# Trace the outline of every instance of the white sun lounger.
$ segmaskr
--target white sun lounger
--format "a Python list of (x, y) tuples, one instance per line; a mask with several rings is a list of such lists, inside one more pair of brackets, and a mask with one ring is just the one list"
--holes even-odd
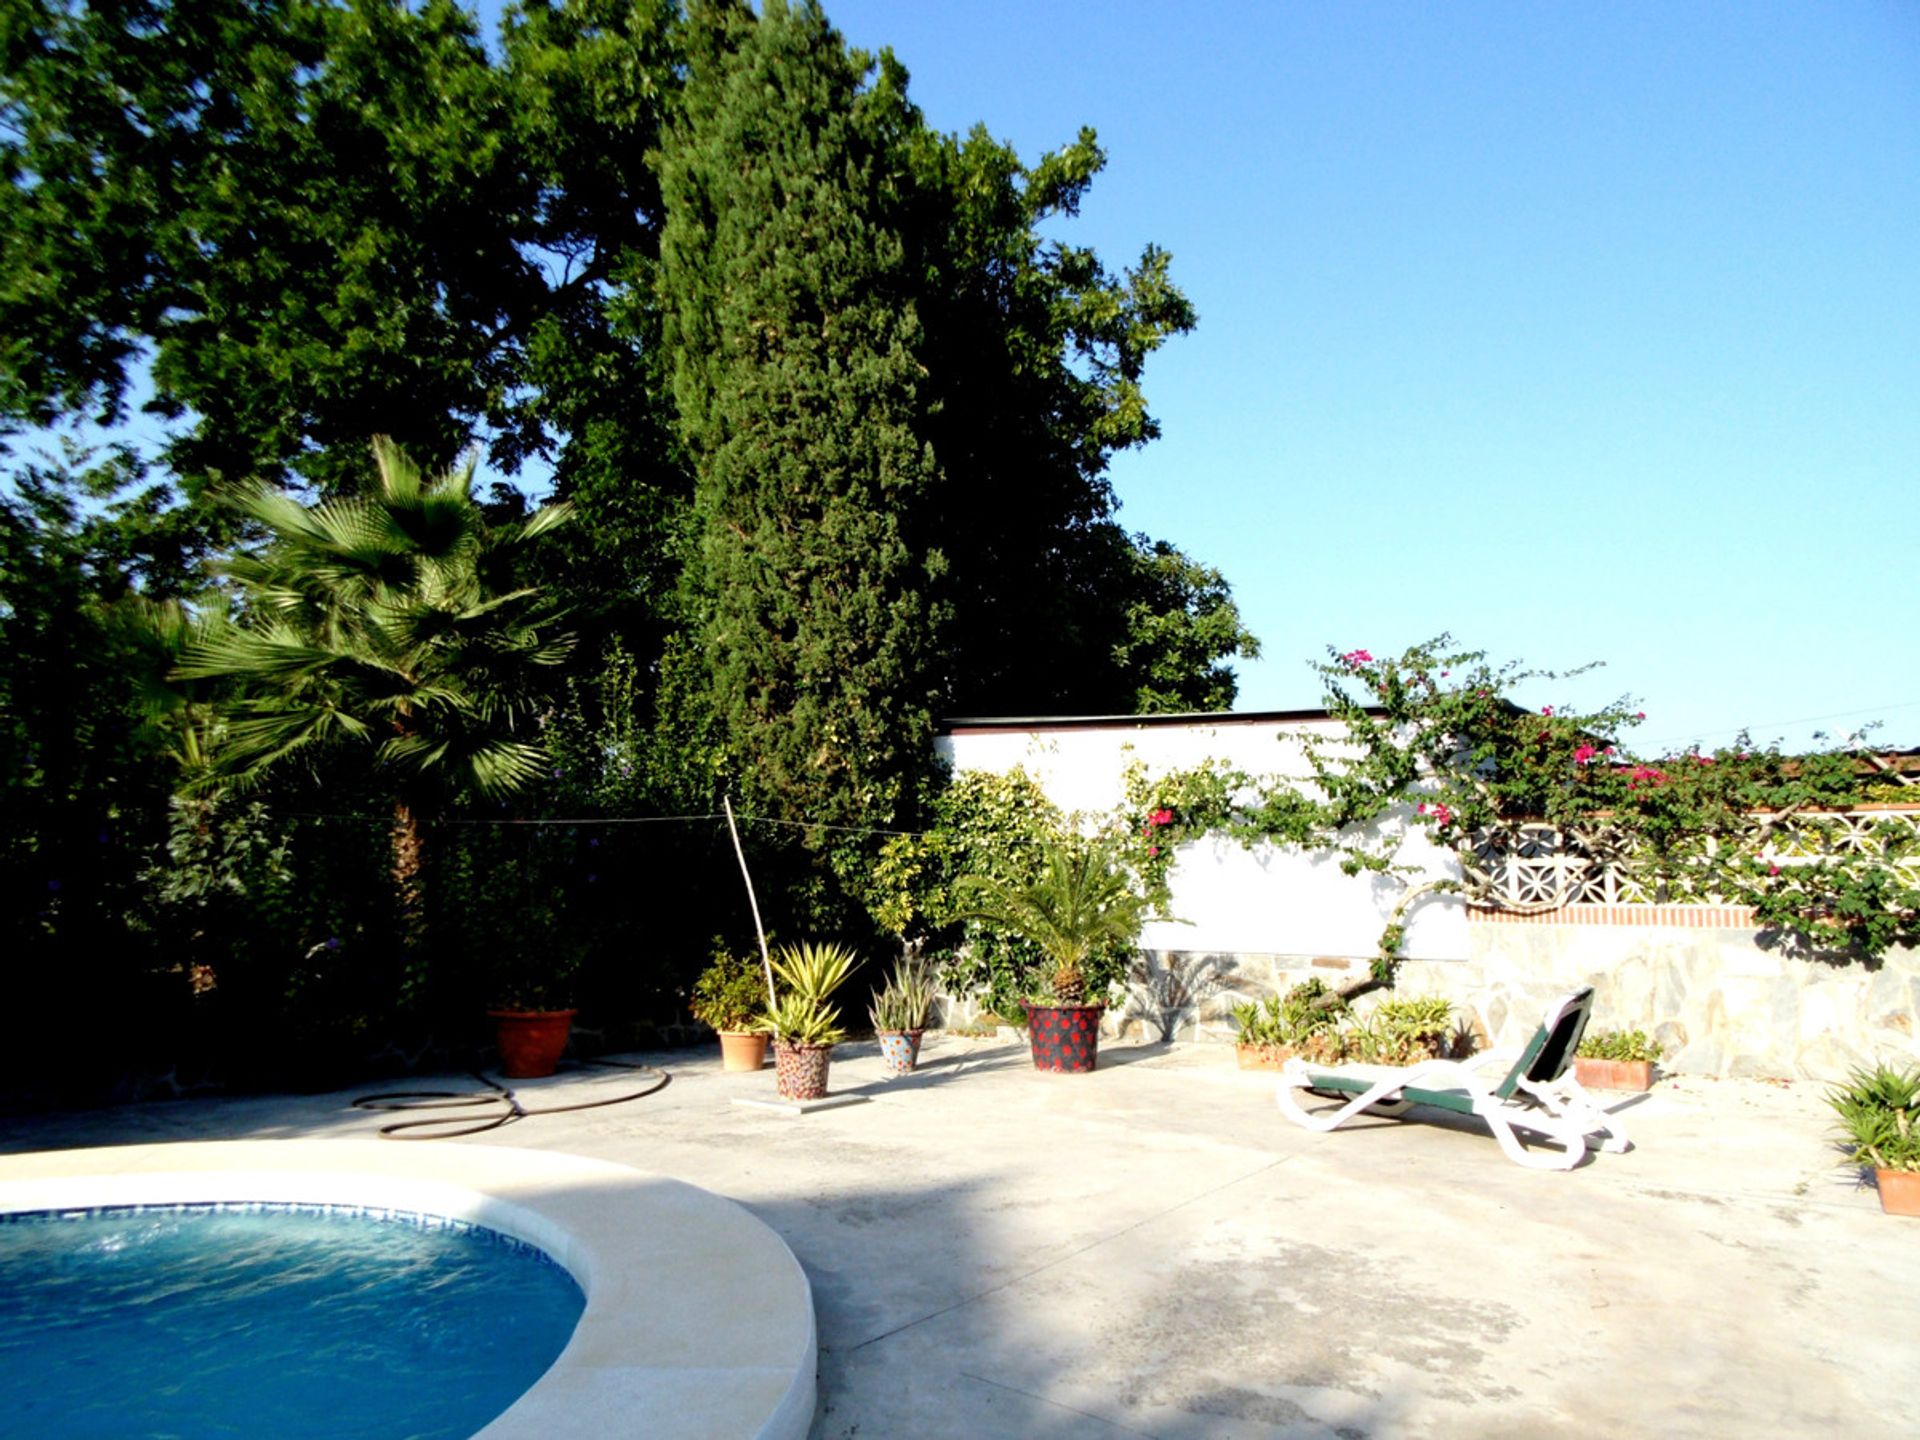
[[(1483, 1118), (1510, 1159), (1527, 1167), (1571, 1169), (1585, 1156), (1588, 1135), (1601, 1134), (1601, 1149), (1622, 1153), (1631, 1145), (1618, 1121), (1600, 1107), (1571, 1074), (1574, 1053), (1587, 1023), (1595, 992), (1587, 986), (1550, 1005), (1539, 1028), (1521, 1051), (1492, 1052), (1463, 1061), (1434, 1060), (1403, 1067), (1363, 1065), (1315, 1067), (1295, 1057), (1284, 1064), (1276, 1099), (1282, 1111), (1307, 1128), (1328, 1132), (1361, 1113), (1399, 1117), (1418, 1104)], [(1298, 1103), (1301, 1090), (1346, 1100), (1338, 1109), (1309, 1112)], [(1561, 1147), (1558, 1152), (1530, 1152), (1515, 1133), (1519, 1129), (1541, 1136)]]

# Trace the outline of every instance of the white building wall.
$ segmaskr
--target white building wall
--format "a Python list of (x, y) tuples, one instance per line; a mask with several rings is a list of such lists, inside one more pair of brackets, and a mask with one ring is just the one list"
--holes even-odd
[[(1398, 876), (1345, 876), (1332, 854), (1303, 854), (1267, 845), (1250, 851), (1231, 838), (1216, 836), (1179, 847), (1171, 877), (1172, 911), (1180, 923), (1150, 922), (1141, 940), (1147, 950), (1211, 953), (1365, 958), (1374, 955), (1380, 934), (1406, 887)], [(1219, 718), (1135, 725), (1046, 723), (1029, 726), (958, 727), (937, 742), (940, 752), (956, 770), (1008, 771), (1021, 766), (1065, 812), (1091, 816), (1110, 811), (1124, 800), (1122, 771), (1137, 760), (1154, 776), (1216, 760), (1256, 776), (1273, 776), (1304, 784), (1311, 777), (1296, 736), (1308, 728), (1338, 734), (1338, 721)], [(1428, 961), (1465, 961), (1468, 951), (1466, 909), (1455, 897), (1425, 898), (1410, 914), (1405, 956)], [(1431, 877), (1458, 877), (1457, 863), (1417, 826), (1400, 857)]]

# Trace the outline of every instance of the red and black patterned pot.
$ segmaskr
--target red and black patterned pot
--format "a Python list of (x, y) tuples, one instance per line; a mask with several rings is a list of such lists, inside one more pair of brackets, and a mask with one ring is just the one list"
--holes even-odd
[(792, 1100), (811, 1100), (826, 1098), (832, 1046), (810, 1046), (794, 1044), (775, 1038), (774, 1043), (777, 1094), (782, 1098)]
[(1044, 1006), (1029, 1003), (1025, 1005), (1033, 1064), (1039, 1070), (1066, 1073), (1083, 1073), (1095, 1070), (1100, 1021), (1105, 1006)]

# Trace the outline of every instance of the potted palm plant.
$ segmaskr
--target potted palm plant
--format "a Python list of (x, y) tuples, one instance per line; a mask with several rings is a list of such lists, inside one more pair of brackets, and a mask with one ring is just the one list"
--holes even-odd
[(757, 957), (732, 951), (717, 939), (710, 963), (696, 980), (688, 1007), (695, 1018), (713, 1029), (719, 1035), (724, 1072), (748, 1072), (763, 1069), (769, 1036), (756, 1026), (766, 1011), (768, 997), (762, 967)]
[(931, 967), (915, 956), (902, 956), (870, 1010), (870, 1017), (882, 1050), (883, 1073), (891, 1077), (913, 1072), (936, 992)]
[(784, 1099), (809, 1100), (825, 1098), (832, 1049), (844, 1036), (837, 1009), (825, 1002), (847, 978), (856, 962), (853, 953), (838, 945), (804, 943), (783, 947), (771, 961), (778, 985), (775, 999), (757, 1026), (772, 1038), (775, 1058), (777, 1092)]
[(1920, 1069), (1897, 1071), (1883, 1063), (1870, 1069), (1856, 1068), (1845, 1084), (1830, 1091), (1827, 1101), (1839, 1117), (1851, 1164), (1871, 1164), (1884, 1213), (1920, 1217)]
[(1034, 943), (1051, 967), (1049, 974), (1032, 977), (1031, 993), (1025, 1004), (1031, 1050), (1036, 1069), (1079, 1074), (1096, 1068), (1099, 1025), (1110, 977), (1101, 983), (1110, 958), (1136, 945), (1149, 903), (1106, 847), (1094, 841), (1072, 839), (1052, 841), (1043, 852), (1038, 869), (1023, 884), (977, 875), (963, 876), (954, 889), (958, 916), (1006, 929)]

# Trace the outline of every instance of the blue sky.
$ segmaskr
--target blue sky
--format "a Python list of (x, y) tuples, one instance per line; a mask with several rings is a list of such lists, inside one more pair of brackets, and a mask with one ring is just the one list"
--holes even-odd
[(1150, 241), (1168, 249), (1201, 323), (1152, 359), (1145, 384), (1164, 437), (1113, 465), (1123, 523), (1179, 545), (1226, 575), (1265, 655), (1240, 665), (1240, 710), (1311, 708), (1325, 646), (1387, 654), (1448, 630), (1464, 645), (1549, 670), (1605, 661), (1590, 675), (1521, 692), (1526, 702), (1591, 706), (1632, 694), (1649, 717), (1631, 739), (1643, 753), (1728, 742), (1743, 727), (1797, 749), (1879, 719), (1875, 744), (1920, 747), (1920, 561), (1913, 542), (1920, 455), (1920, 0), (1400, 4), (1089, 0), (824, 0), (851, 44), (894, 49), (931, 124), (949, 131), (983, 123), (1030, 161), (1092, 124), (1110, 156), (1081, 213), (1058, 231), (1122, 267)]
[(1164, 438), (1114, 466), (1123, 519), (1224, 570), (1266, 654), (1241, 668), (1241, 709), (1311, 706), (1324, 645), (1389, 652), (1438, 633), (1548, 669), (1604, 659), (1605, 670), (1522, 698), (1592, 704), (1632, 692), (1648, 713), (1637, 748), (1722, 743), (1744, 726), (1792, 745), (1882, 718), (1879, 743), (1920, 746), (1920, 564), (1913, 547), (1920, 434), (1920, 4), (1634, 3), (1600, 5), (1172, 4), (1131, 0), (827, 0), (828, 15), (856, 46), (892, 45), (931, 124), (953, 131), (981, 122), (1031, 160), (1093, 124), (1111, 159), (1069, 235), (1122, 265), (1150, 240), (1169, 249), (1201, 323), (1154, 358), (1146, 386)]

